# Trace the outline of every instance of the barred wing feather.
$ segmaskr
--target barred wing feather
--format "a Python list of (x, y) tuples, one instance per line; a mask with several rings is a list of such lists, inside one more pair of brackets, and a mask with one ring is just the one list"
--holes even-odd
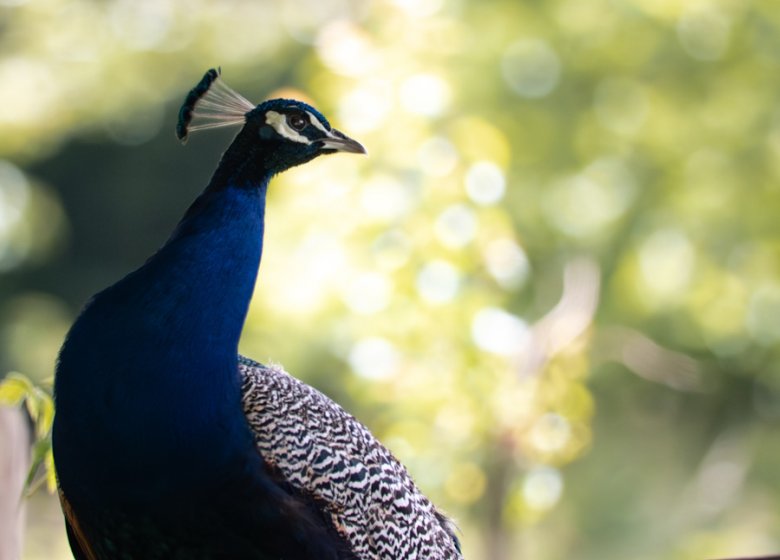
[(418, 489), (405, 468), (360, 422), (323, 394), (293, 377), (277, 366), (268, 366), (240, 357), (239, 370), (242, 377), (243, 406), (258, 449), (268, 466), (277, 472), (295, 489), (309, 496), (324, 509), (338, 532), (344, 537), (357, 557), (366, 560), (458, 560), (462, 558), (452, 524)]

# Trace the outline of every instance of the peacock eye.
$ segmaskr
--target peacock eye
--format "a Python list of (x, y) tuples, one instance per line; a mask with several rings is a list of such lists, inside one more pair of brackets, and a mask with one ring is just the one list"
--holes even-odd
[(297, 131), (303, 130), (307, 125), (308, 121), (303, 114), (299, 113), (294, 113), (287, 116), (287, 122), (291, 128)]

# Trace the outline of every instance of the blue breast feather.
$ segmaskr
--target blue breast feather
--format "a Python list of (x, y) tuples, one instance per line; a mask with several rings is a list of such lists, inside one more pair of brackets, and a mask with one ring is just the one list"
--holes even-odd
[[(166, 245), (139, 269), (92, 299), (72, 328), (60, 354), (55, 390), (58, 411), (53, 433), (55, 457), (61, 488), (98, 558), (114, 558), (114, 549), (130, 553), (128, 558), (168, 558), (171, 551), (199, 550), (195, 558), (232, 558), (256, 558), (265, 553), (286, 558), (352, 558), (341, 539), (322, 519), (318, 508), (287, 485), (281, 485), (268, 472), (256, 449), (241, 406), (240, 380), (237, 370), (237, 344), (260, 261), (267, 176), (254, 185), (212, 184), (192, 206)], [(151, 551), (142, 542), (162, 543)]]

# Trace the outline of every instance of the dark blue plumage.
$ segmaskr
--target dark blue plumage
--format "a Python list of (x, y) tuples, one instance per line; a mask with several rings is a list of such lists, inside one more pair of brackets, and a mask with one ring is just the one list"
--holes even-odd
[[(85, 307), (68, 334), (60, 354), (55, 382), (56, 413), (52, 442), (71, 548), (78, 559), (249, 559), (460, 558), (447, 520), (418, 492), (405, 470), (360, 424), (325, 397), (286, 375), (238, 360), (238, 343), (261, 260), (266, 192), (273, 175), (322, 155), (339, 151), (365, 153), (361, 145), (332, 128), (321, 114), (305, 103), (277, 98), (254, 107), (223, 85), (220, 98), (210, 96), (219, 74), (211, 70), (185, 100), (176, 134), (183, 139), (193, 129), (242, 121), (243, 127), (225, 154), (203, 194), (192, 204), (165, 245), (141, 267), (96, 296)], [(332, 483), (321, 473), (316, 482), (290, 469), (293, 445), (302, 445), (301, 454), (333, 445), (365, 454), (314, 467), (333, 470)], [(361, 511), (329, 499), (345, 482), (379, 488), (376, 502), (361, 498)], [(373, 534), (366, 534), (350, 520), (373, 516), (399, 521), (400, 533), (383, 531), (382, 522)], [(193, 126), (199, 103), (209, 109), (210, 124)], [(275, 446), (269, 443), (286, 429), (288, 418), (295, 438)], [(287, 389), (287, 395), (268, 394), (265, 379)], [(432, 545), (444, 551), (440, 556), (423, 554)], [(295, 419), (302, 411), (308, 426)], [(316, 452), (324, 461), (332, 453)], [(363, 553), (370, 548), (391, 552)]]
[[(272, 175), (335, 149), (332, 144), (291, 142), (277, 133), (265, 134), (264, 113), (272, 108), (282, 114), (306, 109), (302, 104), (281, 100), (264, 102), (246, 116), (246, 124), (225, 154), (205, 192), (194, 202), (166, 244), (139, 269), (92, 298), (72, 328), (60, 353), (55, 388), (58, 409), (54, 427), (54, 453), (62, 491), (97, 558), (113, 558), (110, 549), (134, 543), (137, 558), (167, 557), (167, 553), (155, 551), (156, 543), (190, 541), (200, 557), (219, 557), (221, 547), (235, 557), (256, 557), (265, 550), (273, 557), (338, 557), (339, 543), (310, 512), (307, 527), (307, 505), (279, 487), (264, 470), (241, 407), (240, 382), (236, 367), (238, 342), (260, 262), (266, 190)], [(218, 537), (228, 519), (235, 543)], [(325, 139), (325, 134), (309, 123), (311, 137)], [(356, 150), (357, 142), (344, 140), (345, 147)]]

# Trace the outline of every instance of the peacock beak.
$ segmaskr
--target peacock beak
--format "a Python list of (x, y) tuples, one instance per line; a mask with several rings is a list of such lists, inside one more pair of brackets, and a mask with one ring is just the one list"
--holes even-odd
[(329, 136), (321, 141), (323, 150), (330, 150), (360, 154), (367, 154), (367, 151), (364, 146), (355, 140), (348, 137), (339, 131), (332, 128), (329, 132)]

